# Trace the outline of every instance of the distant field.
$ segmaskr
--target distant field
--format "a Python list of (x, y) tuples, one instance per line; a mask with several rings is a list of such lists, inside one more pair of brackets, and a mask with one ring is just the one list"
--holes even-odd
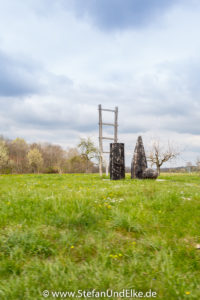
[[(98, 175), (81, 175), (77, 174), (61, 175), (0, 175), (0, 299), (10, 300), (17, 299), (31, 300), (45, 299), (42, 295), (42, 291), (47, 290), (51, 293), (48, 298), (52, 300), (51, 291), (69, 291), (88, 290), (105, 291), (109, 289), (116, 291), (128, 289), (145, 292), (151, 290), (157, 292), (157, 299), (173, 300), (194, 299), (200, 299), (200, 251), (196, 248), (200, 241), (200, 176), (196, 174), (164, 174), (159, 177), (159, 181), (139, 180), (132, 180), (127, 176), (126, 180), (120, 181), (111, 181), (106, 178), (100, 179)], [(118, 299), (111, 296), (109, 299)]]

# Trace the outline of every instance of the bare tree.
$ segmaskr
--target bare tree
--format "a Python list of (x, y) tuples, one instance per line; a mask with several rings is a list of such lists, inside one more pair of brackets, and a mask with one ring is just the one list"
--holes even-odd
[[(37, 145), (41, 148), (38, 148), (42, 155), (44, 163), (43, 164), (44, 171), (48, 173), (62, 173), (66, 159), (66, 152), (58, 145), (54, 145), (47, 143), (39, 145)], [(35, 148), (34, 144), (33, 143), (33, 148)]]
[(66, 159), (68, 160), (74, 157), (79, 156), (80, 156), (80, 154), (77, 148), (73, 147), (75, 148), (68, 148), (66, 151)]
[(9, 151), (9, 158), (13, 161), (14, 167), (14, 171), (17, 173), (24, 173), (27, 171), (28, 165), (27, 157), (28, 149), (28, 145), (25, 140), (20, 138), (16, 138), (15, 140), (11, 141), (11, 143), (7, 143), (7, 144)]
[(158, 174), (160, 174), (160, 169), (163, 164), (168, 161), (174, 160), (176, 158), (180, 155), (180, 152), (175, 149), (174, 148), (169, 141), (167, 146), (162, 146), (159, 140), (154, 140), (151, 145), (150, 150), (147, 156), (147, 160), (150, 162), (151, 166), (155, 165), (157, 169)]

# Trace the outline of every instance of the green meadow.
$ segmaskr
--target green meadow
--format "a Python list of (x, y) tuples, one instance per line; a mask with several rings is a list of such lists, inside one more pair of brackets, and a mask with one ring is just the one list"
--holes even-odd
[[(125, 180), (119, 181), (110, 181), (107, 177), (101, 178), (96, 174), (69, 174), (63, 175), (0, 175), (0, 299), (11, 300), (30, 300), (45, 299), (42, 294), (43, 290), (49, 290), (49, 295), (46, 299), (53, 299), (52, 291), (104, 291), (108, 290), (119, 291), (125, 289), (146, 292), (150, 290), (157, 293), (156, 299), (177, 300), (190, 299), (200, 299), (200, 250), (198, 246), (200, 242), (200, 176), (196, 174), (162, 174), (157, 181), (145, 180), (131, 180), (128, 174)], [(117, 299), (112, 296), (108, 299)]]

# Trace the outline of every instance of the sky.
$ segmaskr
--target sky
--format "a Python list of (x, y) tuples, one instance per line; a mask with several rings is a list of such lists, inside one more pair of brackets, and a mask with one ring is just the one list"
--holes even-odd
[[(119, 106), (119, 142), (125, 142), (126, 166), (130, 164), (137, 138), (141, 134), (147, 152), (152, 140), (159, 139), (164, 146), (169, 142), (182, 153), (176, 161), (165, 166), (185, 166), (187, 162), (195, 163), (200, 154), (200, 40), (199, 36), (200, 20), (200, 1), (195, 0), (59, 0), (0, 0), (0, 134), (11, 139), (20, 137), (30, 142), (48, 142), (61, 145), (65, 149), (76, 146), (81, 138), (91, 137), (98, 146), (98, 104), (110, 109)], [(104, 121), (113, 122), (113, 113), (104, 113)], [(104, 136), (112, 135), (111, 129), (104, 127)], [(108, 150), (108, 143), (104, 144), (104, 150)]]

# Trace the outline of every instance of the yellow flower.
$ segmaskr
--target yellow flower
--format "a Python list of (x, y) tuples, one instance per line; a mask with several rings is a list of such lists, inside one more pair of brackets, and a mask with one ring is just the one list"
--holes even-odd
[(111, 254), (108, 256), (112, 258), (114, 256)]
[(161, 210), (159, 210), (159, 213), (161, 213)]
[(118, 258), (118, 255), (114, 255), (114, 258)]
[(109, 208), (111, 208), (111, 205), (106, 206)]
[(117, 255), (120, 257), (124, 256), (120, 253)]
[(137, 243), (134, 241), (131, 243), (134, 245)]
[(190, 295), (190, 292), (188, 291), (185, 292), (186, 295)]
[(8, 202), (7, 201), (7, 205), (10, 205), (12, 203)]
[(72, 249), (75, 247), (72, 245), (71, 248)]

